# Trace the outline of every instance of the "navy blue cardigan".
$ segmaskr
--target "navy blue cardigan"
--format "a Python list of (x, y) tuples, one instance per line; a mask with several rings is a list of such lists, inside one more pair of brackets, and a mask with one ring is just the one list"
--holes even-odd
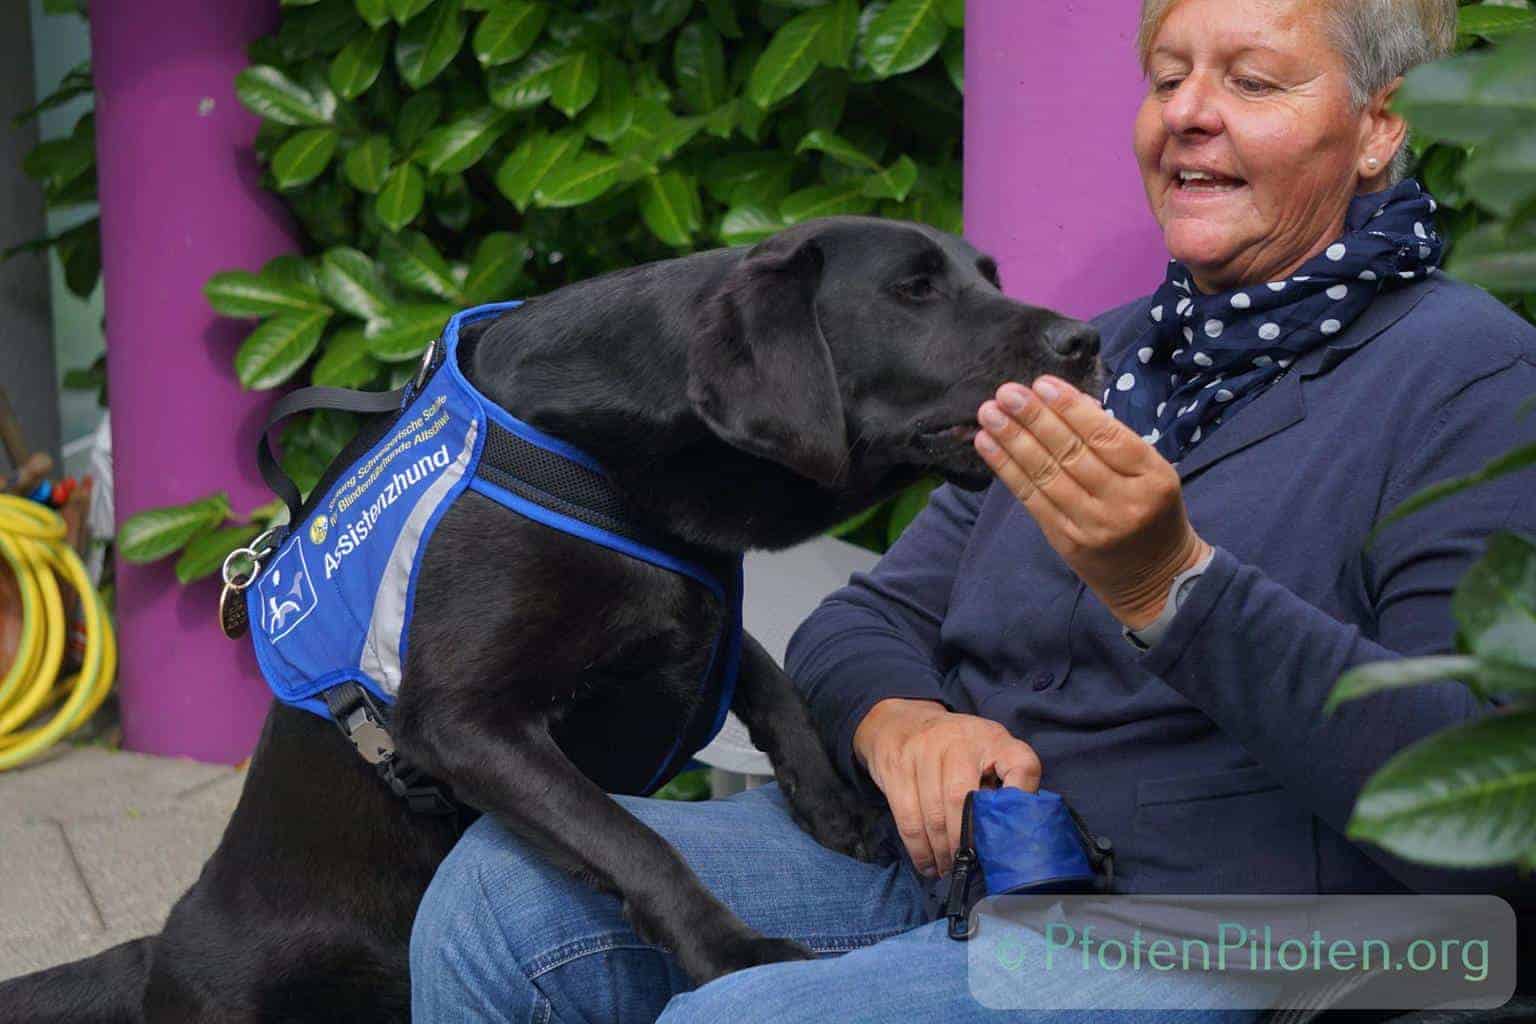
[[(1364, 663), (1452, 650), (1451, 592), (1494, 530), (1536, 531), (1536, 472), (1515, 474), (1390, 526), (1368, 552), (1363, 542), (1377, 518), (1429, 483), (1472, 470), (1516, 444), (1536, 440), (1536, 413), (1520, 419), (1516, 407), (1536, 393), (1536, 331), (1482, 291), (1438, 275), (1380, 298), (1335, 342), (1298, 359), (1292, 372), (1228, 420), (1178, 465), (1193, 526), (1218, 552), (1161, 644), (1142, 656), (1123, 639), (1119, 625), (1046, 542), (1030, 516), (1000, 484), (976, 495), (945, 486), (877, 567), (830, 595), (794, 634), (785, 659), (843, 773), (871, 794), (878, 793), (851, 754), (852, 732), (874, 703), (889, 697), (924, 698), (1000, 722), (1039, 752), (1046, 787), (1062, 793), (1117, 848), (1118, 889), (1135, 892), (1375, 892), (1503, 889), (1514, 873), (1440, 870), (1417, 866), (1344, 838), (1345, 825), (1362, 784), (1390, 756), (1416, 740), (1487, 710), (1463, 686), (1452, 682), (1374, 695), (1324, 717), (1323, 700), (1343, 671)], [(1147, 299), (1100, 317), (1105, 362), (1112, 366), (1143, 330)]]

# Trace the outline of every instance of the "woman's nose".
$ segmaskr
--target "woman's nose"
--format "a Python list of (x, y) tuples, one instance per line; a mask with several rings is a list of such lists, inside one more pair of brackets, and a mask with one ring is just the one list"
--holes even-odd
[(1204, 74), (1192, 73), (1178, 84), (1172, 96), (1163, 104), (1163, 120), (1166, 128), (1171, 135), (1182, 135), (1194, 132), (1211, 135), (1219, 134), (1222, 129), (1222, 121), (1217, 104), (1217, 86)]

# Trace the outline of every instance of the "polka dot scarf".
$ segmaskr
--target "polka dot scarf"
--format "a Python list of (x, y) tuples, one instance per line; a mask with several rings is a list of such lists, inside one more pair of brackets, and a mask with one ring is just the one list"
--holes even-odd
[(1338, 240), (1288, 278), (1213, 295), (1200, 294), (1183, 264), (1171, 260), (1166, 280), (1153, 297), (1148, 329), (1110, 375), (1104, 406), (1174, 463), (1286, 372), (1297, 357), (1327, 342), (1347, 328), (1378, 294), (1434, 272), (1444, 247), (1432, 224), (1436, 203), (1415, 180), (1407, 180), (1392, 189), (1354, 198), (1346, 215), (1346, 231)]

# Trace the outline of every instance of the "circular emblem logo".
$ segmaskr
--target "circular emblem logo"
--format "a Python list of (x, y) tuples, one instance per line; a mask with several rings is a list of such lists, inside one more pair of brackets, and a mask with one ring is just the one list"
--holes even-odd
[(323, 514), (315, 518), (312, 522), (309, 531), (310, 538), (314, 544), (318, 545), (323, 543), (327, 535), (328, 526), (326, 518)]

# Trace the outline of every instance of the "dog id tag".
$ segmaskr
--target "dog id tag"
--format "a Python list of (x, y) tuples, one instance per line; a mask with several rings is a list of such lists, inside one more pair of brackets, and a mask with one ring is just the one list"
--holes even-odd
[(231, 639), (238, 639), (248, 632), (248, 610), (242, 589), (230, 583), (226, 583), (222, 590), (219, 603), (219, 613), (220, 625), (225, 636)]

